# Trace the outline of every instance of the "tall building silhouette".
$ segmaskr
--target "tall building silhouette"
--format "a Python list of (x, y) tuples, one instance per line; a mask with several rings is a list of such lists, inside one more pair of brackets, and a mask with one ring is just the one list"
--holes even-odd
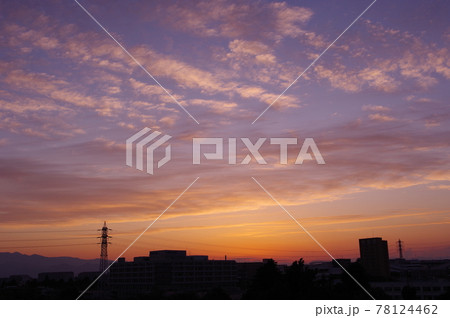
[(377, 278), (389, 278), (389, 257), (387, 241), (379, 237), (375, 237), (373, 238), (369, 238), (359, 239), (360, 255), (360, 259), (361, 263), (368, 275)]

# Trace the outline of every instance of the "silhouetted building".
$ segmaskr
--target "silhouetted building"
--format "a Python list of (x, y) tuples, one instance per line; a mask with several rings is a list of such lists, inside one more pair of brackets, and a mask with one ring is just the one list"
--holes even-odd
[(373, 238), (359, 239), (360, 255), (360, 260), (361, 264), (369, 276), (377, 278), (389, 278), (389, 257), (387, 241), (379, 237), (375, 237)]
[(159, 251), (151, 251), (148, 257), (135, 257), (133, 262), (126, 262), (124, 258), (120, 258), (117, 262), (110, 267), (110, 286), (114, 289), (125, 294), (137, 294), (151, 292), (155, 289), (169, 292), (198, 291), (209, 290), (216, 287), (227, 289), (236, 287), (238, 279), (236, 262), (232, 260), (209, 260), (208, 256), (200, 255), (187, 256), (186, 251), (172, 250), (161, 250)]
[[(441, 279), (440, 280), (420, 281), (408, 281), (410, 282), (400, 281), (372, 282), (370, 285), (374, 288), (378, 288), (382, 289), (384, 293), (391, 297), (393, 299), (414, 299), (429, 300), (440, 299), (442, 295), (450, 291), (450, 280)], [(404, 292), (408, 289), (408, 293)]]
[(17, 284), (18, 285), (23, 285), (32, 280), (32, 279), (33, 278), (28, 275), (11, 275), (7, 280), (8, 282)]
[(450, 260), (415, 260), (395, 259), (390, 261), (390, 280), (383, 282), (372, 282), (371, 287), (380, 288), (388, 295), (394, 299), (440, 299), (444, 293), (450, 293)]
[(415, 260), (395, 259), (390, 261), (390, 271), (391, 279), (407, 281), (410, 280), (420, 280), (425, 281), (429, 280), (450, 279), (450, 259), (438, 260)]
[(344, 272), (342, 268), (343, 266), (346, 270), (350, 266), (351, 262), (351, 259), (337, 259), (330, 262), (326, 262), (318, 261), (309, 263), (306, 267), (310, 270), (315, 271), (316, 279), (321, 280), (319, 279), (324, 279), (328, 280), (334, 285), (342, 282), (342, 275)]
[(82, 272), (78, 274), (77, 279), (80, 280), (85, 280), (92, 281), (94, 280), (101, 275), (101, 272), (95, 271), (97, 272)]
[(72, 272), (45, 272), (43, 273), (39, 273), (38, 276), (38, 281), (52, 280), (53, 281), (60, 281), (67, 282), (74, 279), (74, 273)]

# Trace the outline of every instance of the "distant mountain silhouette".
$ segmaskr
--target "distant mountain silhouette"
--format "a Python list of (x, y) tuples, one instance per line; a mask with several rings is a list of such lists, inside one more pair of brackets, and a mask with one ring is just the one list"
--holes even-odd
[(68, 257), (47, 257), (35, 254), (31, 255), (27, 255), (16, 252), (14, 253), (0, 252), (0, 277), (8, 277), (11, 275), (27, 275), (36, 278), (38, 273), (45, 272), (51, 272), (70, 271), (75, 273), (75, 275), (81, 272), (98, 271), (99, 265), (99, 259), (84, 259)]

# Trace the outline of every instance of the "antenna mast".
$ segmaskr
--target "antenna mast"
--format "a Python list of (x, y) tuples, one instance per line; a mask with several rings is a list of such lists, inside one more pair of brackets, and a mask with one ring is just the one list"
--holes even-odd
[(403, 242), (399, 239), (397, 242), (398, 246), (399, 256), (400, 259), (403, 259), (403, 251), (402, 244)]

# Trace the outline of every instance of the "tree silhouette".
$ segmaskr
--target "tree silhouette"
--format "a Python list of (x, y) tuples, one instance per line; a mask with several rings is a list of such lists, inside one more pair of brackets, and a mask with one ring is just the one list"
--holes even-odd
[(285, 299), (286, 290), (284, 287), (282, 274), (278, 268), (276, 262), (272, 259), (270, 259), (258, 270), (249, 288), (245, 294), (244, 293), (243, 299), (261, 299), (265, 300), (270, 299)]
[(288, 267), (285, 278), (286, 282), (288, 297), (290, 299), (316, 299), (321, 298), (319, 290), (315, 280), (316, 273), (312, 270), (305, 267), (303, 258), (300, 258), (299, 261), (294, 261), (290, 267)]

